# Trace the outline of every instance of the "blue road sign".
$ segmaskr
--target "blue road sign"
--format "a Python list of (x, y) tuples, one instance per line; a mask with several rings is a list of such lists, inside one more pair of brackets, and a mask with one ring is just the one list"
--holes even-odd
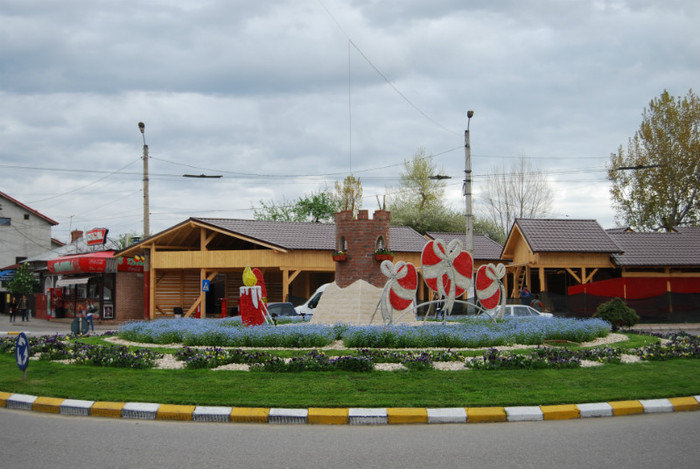
[(29, 342), (27, 337), (24, 332), (20, 332), (17, 339), (16, 343), (15, 354), (16, 360), (18, 367), (21, 371), (25, 371), (28, 365), (29, 359)]
[(209, 292), (210, 290), (210, 280), (205, 279), (203, 280), (202, 281), (202, 291), (205, 292)]

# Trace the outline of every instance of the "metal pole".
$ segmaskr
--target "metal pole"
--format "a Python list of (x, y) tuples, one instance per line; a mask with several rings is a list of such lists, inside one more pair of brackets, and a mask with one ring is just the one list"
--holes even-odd
[(464, 191), (466, 206), (466, 230), (465, 251), (469, 253), (469, 255), (473, 257), (473, 224), (472, 201), (472, 179), (470, 137), (470, 120), (475, 111), (469, 110), (467, 114), (468, 118), (468, 124), (465, 133), (465, 170)]
[(148, 237), (150, 233), (149, 206), (149, 187), (148, 164), (148, 147), (145, 142), (145, 124), (140, 121), (138, 125), (143, 137), (143, 238)]

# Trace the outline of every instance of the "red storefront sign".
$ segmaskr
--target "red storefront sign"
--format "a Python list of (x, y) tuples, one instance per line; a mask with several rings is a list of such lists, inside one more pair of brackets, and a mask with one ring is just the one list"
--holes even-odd
[[(103, 252), (90, 253), (72, 256), (66, 256), (51, 260), (47, 262), (48, 272), (55, 274), (97, 273), (105, 273), (108, 260), (114, 258), (114, 251), (101, 251)], [(117, 260), (117, 272), (143, 272), (143, 260), (131, 258), (119, 257)]]

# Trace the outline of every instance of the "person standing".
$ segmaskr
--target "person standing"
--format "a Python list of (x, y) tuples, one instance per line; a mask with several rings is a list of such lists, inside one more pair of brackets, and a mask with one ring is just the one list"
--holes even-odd
[(18, 302), (17, 298), (14, 294), (11, 298), (10, 305), (10, 322), (16, 322), (16, 316), (18, 304)]
[(27, 321), (29, 321), (29, 305), (26, 294), (21, 296), (23, 297), (19, 300), (18, 309), (22, 317), (22, 322)]
[(524, 305), (529, 305), (530, 303), (531, 294), (527, 286), (523, 286), (523, 287), (520, 293), (521, 303)]

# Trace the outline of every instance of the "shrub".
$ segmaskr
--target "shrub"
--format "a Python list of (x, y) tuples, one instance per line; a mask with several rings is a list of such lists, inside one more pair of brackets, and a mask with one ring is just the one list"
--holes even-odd
[(631, 308), (620, 298), (615, 298), (600, 305), (599, 305), (593, 317), (602, 319), (607, 321), (612, 325), (613, 331), (617, 331), (622, 326), (631, 327), (635, 325), (640, 319), (635, 310)]

